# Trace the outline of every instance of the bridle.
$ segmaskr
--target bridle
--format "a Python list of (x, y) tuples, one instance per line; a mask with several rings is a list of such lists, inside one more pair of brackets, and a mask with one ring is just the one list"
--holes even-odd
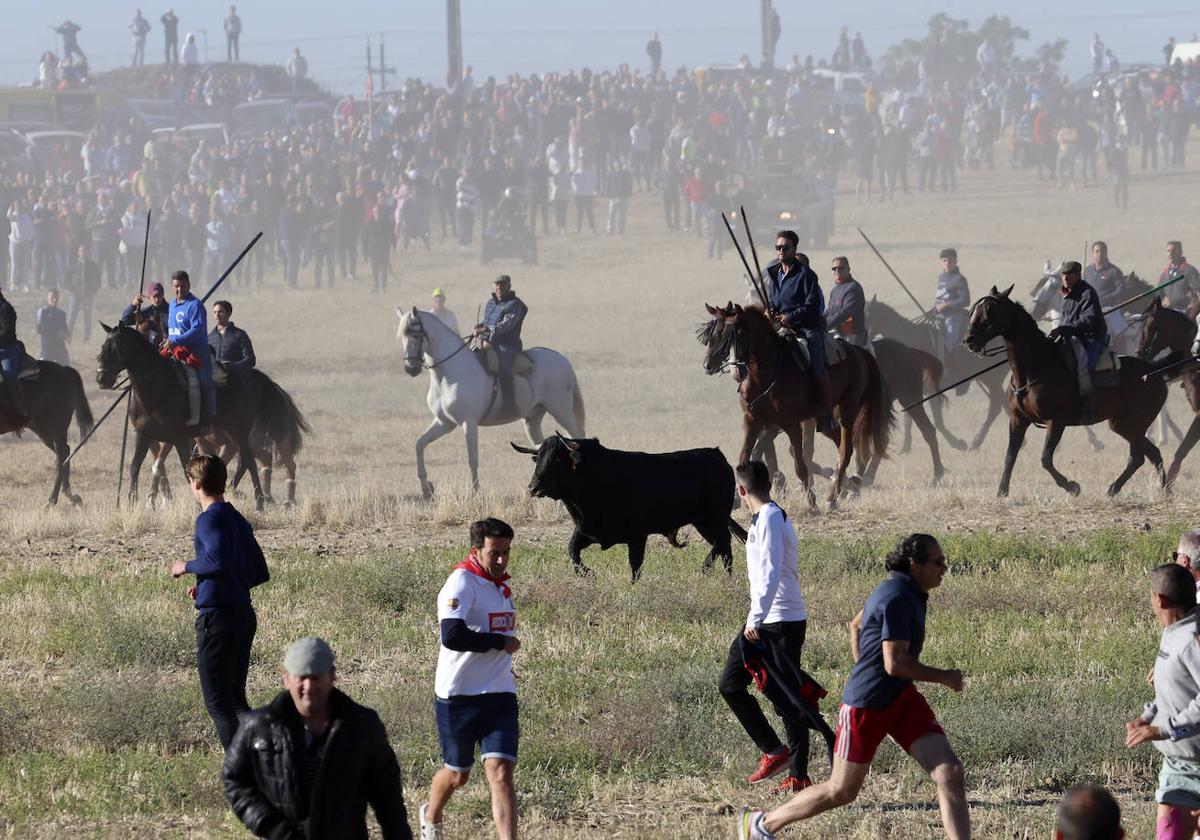
[(417, 316), (411, 320), (405, 331), (409, 338), (409, 346), (405, 354), (405, 367), (412, 366), (425, 370), (434, 370), (470, 346), (466, 338), (461, 339), (462, 343), (459, 347), (443, 358), (430, 364), (424, 362), (424, 353), (423, 349), (427, 336), (421, 318)]

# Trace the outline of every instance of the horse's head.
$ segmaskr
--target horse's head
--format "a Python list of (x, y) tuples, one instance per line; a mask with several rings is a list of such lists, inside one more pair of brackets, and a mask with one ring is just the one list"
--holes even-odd
[(1060, 285), (1059, 275), (1049, 273), (1044, 275), (1035, 285), (1031, 293), (1033, 302), (1030, 314), (1035, 321), (1040, 320), (1048, 311), (1052, 309), (1059, 298), (1058, 294)]
[(113, 327), (100, 323), (107, 335), (97, 356), (98, 366), (96, 376), (97, 385), (106, 390), (114, 388), (118, 374), (127, 367), (125, 355), (131, 338), (145, 343), (144, 338), (139, 335), (137, 331), (120, 323)]
[(424, 366), (423, 358), (427, 336), (420, 314), (414, 305), (411, 311), (402, 313), (398, 307), (396, 311), (400, 319), (397, 335), (397, 339), (403, 341), (404, 370), (410, 377), (415, 377), (420, 374)]
[(726, 367), (732, 347), (735, 334), (734, 322), (736, 317), (733, 303), (729, 302), (725, 307), (714, 307), (706, 303), (705, 307), (711, 318), (697, 330), (697, 338), (706, 348), (704, 363), (705, 372), (710, 375), (719, 373)]
[(1161, 297), (1156, 296), (1144, 311), (1141, 320), (1141, 325), (1137, 350), (1137, 357), (1145, 359), (1153, 358), (1168, 345), (1162, 330), (1164, 309)]
[(1011, 300), (1012, 285), (1001, 293), (994, 285), (988, 294), (979, 299), (972, 305), (969, 315), (969, 327), (962, 343), (974, 353), (981, 354), (989, 342), (994, 338), (1013, 334), (1021, 324), (1021, 320), (1031, 321), (1030, 317), (1019, 304)]

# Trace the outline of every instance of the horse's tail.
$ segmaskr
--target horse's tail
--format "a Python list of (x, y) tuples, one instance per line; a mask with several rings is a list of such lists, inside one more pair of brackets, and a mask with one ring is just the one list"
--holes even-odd
[[(932, 394), (941, 388), (941, 384), (944, 373), (944, 365), (937, 357), (930, 353), (915, 348), (914, 353), (920, 365), (922, 377), (922, 394)], [(947, 399), (943, 394), (940, 399)]]
[(288, 448), (293, 455), (299, 454), (302, 448), (303, 436), (312, 433), (312, 428), (291, 397), (282, 387), (263, 372), (254, 370), (260, 382), (261, 392), (259, 422), (264, 424), (268, 438), (279, 448)]
[(887, 396), (883, 378), (877, 362), (871, 354), (863, 352), (862, 357), (867, 369), (867, 385), (864, 395), (864, 399), (854, 423), (853, 431), (855, 451), (861, 454), (865, 462), (869, 462), (874, 456), (886, 457), (890, 434), (895, 422), (894, 410)]
[(74, 400), (74, 414), (81, 439), (90, 432), (95, 422), (84, 389), (80, 374), (74, 368), (64, 367), (71, 381), (70, 386), (73, 392)]
[(577, 377), (572, 369), (572, 411), (581, 435), (585, 435), (586, 413), (585, 406), (580, 386)]

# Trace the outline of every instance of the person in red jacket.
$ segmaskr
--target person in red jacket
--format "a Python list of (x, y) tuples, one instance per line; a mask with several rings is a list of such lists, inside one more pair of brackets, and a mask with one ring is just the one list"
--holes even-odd
[(682, 190), (684, 199), (687, 203), (688, 209), (687, 221), (685, 225), (685, 230), (695, 229), (697, 236), (702, 236), (702, 222), (707, 195), (705, 187), (701, 177), (701, 171), (698, 167), (693, 169), (691, 174), (684, 183)]

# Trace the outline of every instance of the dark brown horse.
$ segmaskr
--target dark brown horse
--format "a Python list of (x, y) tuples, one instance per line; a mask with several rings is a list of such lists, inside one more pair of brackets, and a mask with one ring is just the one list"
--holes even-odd
[(0, 403), (0, 434), (12, 432), (18, 433), (25, 428), (32, 430), (44, 444), (54, 452), (56, 464), (55, 481), (48, 503), (52, 505), (57, 503), (60, 491), (75, 505), (82, 503), (80, 497), (72, 492), (70, 482), (70, 462), (63, 463), (71, 451), (67, 438), (72, 415), (76, 420), (80, 436), (86, 435), (93, 425), (93, 419), (78, 371), (49, 361), (38, 361), (38, 377), (22, 382), (29, 420), (22, 424), (7, 403)]
[[(805, 489), (810, 507), (817, 506), (804, 456), (803, 420), (817, 417), (823, 412), (810, 372), (798, 364), (793, 353), (760, 307), (729, 304), (723, 309), (705, 305), (713, 320), (701, 330), (700, 338), (707, 346), (705, 370), (712, 375), (732, 365), (743, 412), (743, 442), (738, 461), (745, 464), (762, 432), (777, 427), (789, 437), (797, 476)], [(837, 428), (830, 436), (838, 440), (839, 456), (828, 501), (832, 509), (840, 497), (847, 467), (856, 447), (868, 463), (878, 453), (885, 456), (894, 419), (877, 362), (866, 350), (847, 344), (847, 358), (829, 368)]]
[[(883, 376), (887, 395), (893, 406), (898, 402), (902, 405), (918, 403), (924, 395), (940, 390), (943, 374), (943, 364), (929, 352), (909, 347), (894, 339), (880, 338), (871, 342), (875, 357)], [(908, 413), (930, 450), (933, 468), (932, 485), (937, 486), (947, 471), (941, 461), (936, 429), (926, 412), (923, 404), (917, 404)], [(774, 442), (780, 430), (773, 429), (766, 432), (755, 448), (753, 457), (761, 457), (770, 469), (776, 483), (781, 483), (782, 475), (778, 470)], [(865, 461), (861, 452), (855, 452), (860, 480), (865, 485), (872, 484), (883, 455), (877, 452), (869, 462)], [(813, 459), (814, 423), (810, 421), (806, 423), (805, 450), (804, 454), (811, 471), (832, 476), (832, 471), (815, 466)]]
[[(107, 334), (98, 357), (97, 383), (103, 388), (113, 388), (119, 371), (127, 369), (132, 389), (129, 406), (130, 420), (136, 432), (134, 450), (129, 467), (129, 502), (136, 502), (140, 469), (152, 442), (161, 440), (174, 449), (184, 467), (192, 451), (194, 428), (187, 425), (189, 412), (187, 391), (180, 383), (173, 363), (161, 357), (155, 348), (135, 329), (121, 325), (109, 327), (102, 324)], [(238, 468), (250, 470), (258, 510), (262, 510), (264, 499), (257, 471), (253, 467), (253, 451), (249, 441), (250, 432), (260, 412), (261, 391), (257, 380), (234, 372), (219, 393), (218, 412), (214, 422), (214, 431), (224, 432), (234, 441), (239, 457)]]
[[(1155, 363), (1156, 367), (1168, 364), (1174, 359), (1190, 354), (1197, 332), (1195, 310), (1200, 308), (1194, 304), (1187, 314), (1164, 305), (1161, 298), (1156, 297), (1143, 314), (1138, 346), (1138, 356), (1143, 359), (1152, 359), (1165, 350), (1171, 351), (1171, 355)], [(1172, 483), (1177, 477), (1184, 459), (1200, 439), (1200, 369), (1194, 361), (1178, 366), (1169, 374), (1169, 378), (1179, 377), (1180, 384), (1195, 415), (1191, 424), (1184, 434), (1167, 471), (1167, 483)]]
[[(1011, 287), (1003, 292), (993, 289), (973, 304), (965, 344), (974, 353), (981, 353), (990, 341), (998, 337), (1004, 340), (1012, 380), (1006, 387), (1010, 420), (1009, 442), (997, 495), (1007, 496), (1013, 467), (1029, 426), (1034, 423), (1047, 427), (1041, 463), (1061, 488), (1076, 496), (1081, 487), (1058, 471), (1053, 462), (1054, 453), (1067, 425), (1081, 425), (1083, 406), (1079, 396), (1077, 372), (1060, 345), (1050, 341), (1020, 304), (1010, 299)], [(1125, 468), (1108, 489), (1108, 495), (1115, 495), (1148, 457), (1154, 465), (1165, 487), (1166, 479), (1159, 450), (1146, 436), (1146, 431), (1164, 404), (1167, 392), (1165, 384), (1158, 377), (1144, 383), (1141, 378), (1150, 368), (1144, 361), (1131, 357), (1122, 357), (1115, 386), (1096, 383), (1094, 402), (1095, 422), (1108, 420), (1111, 429), (1129, 442), (1129, 459)]]

